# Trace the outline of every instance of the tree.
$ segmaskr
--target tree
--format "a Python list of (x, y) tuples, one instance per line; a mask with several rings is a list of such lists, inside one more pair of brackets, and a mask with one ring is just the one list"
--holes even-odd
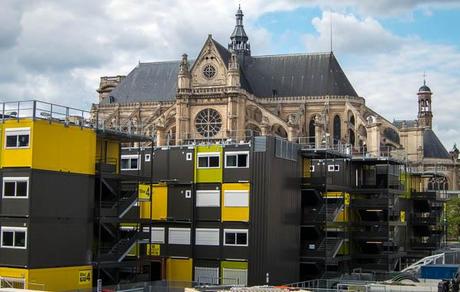
[(459, 240), (460, 232), (460, 198), (454, 198), (447, 201), (446, 211), (447, 223), (448, 224), (447, 229), (447, 238), (455, 241)]

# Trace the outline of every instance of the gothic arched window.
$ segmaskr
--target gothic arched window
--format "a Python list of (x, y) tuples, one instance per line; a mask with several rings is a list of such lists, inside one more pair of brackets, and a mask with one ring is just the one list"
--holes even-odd
[(308, 132), (309, 139), (309, 143), (314, 144), (315, 142), (315, 123), (314, 119), (311, 119), (309, 125), (309, 134)]
[(340, 141), (341, 137), (341, 120), (339, 116), (340, 115), (335, 115), (333, 122), (333, 143), (336, 144)]

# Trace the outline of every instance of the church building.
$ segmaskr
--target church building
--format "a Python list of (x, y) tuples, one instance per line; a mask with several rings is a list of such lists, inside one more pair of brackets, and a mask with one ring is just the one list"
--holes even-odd
[(453, 160), (432, 129), (432, 92), (425, 82), (418, 92), (418, 115), (416, 120), (404, 121), (389, 121), (367, 106), (364, 98), (357, 93), (343, 71), (333, 52), (255, 56), (251, 55), (251, 46), (243, 25), (243, 12), (239, 7), (236, 14), (236, 24), (226, 48), (209, 34), (198, 56), (193, 59), (183, 53), (181, 60), (173, 61), (139, 63), (129, 74), (101, 78), (98, 104), (94, 104), (92, 110), (107, 128), (114, 128), (154, 136), (157, 146), (182, 144), (227, 139), (238, 141), (253, 135), (275, 135), (291, 141), (318, 147), (350, 144), (352, 152), (370, 156), (391, 155), (409, 162), (417, 172), (430, 174), (432, 178), (424, 182), (422, 188), (441, 189), (457, 189), (456, 159)]

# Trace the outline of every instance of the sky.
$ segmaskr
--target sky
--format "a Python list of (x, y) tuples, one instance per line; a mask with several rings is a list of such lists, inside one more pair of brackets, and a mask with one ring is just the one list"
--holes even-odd
[(460, 97), (460, 0), (255, 0), (97, 0), (0, 0), (0, 100), (38, 99), (85, 109), (97, 102), (97, 90), (100, 76), (126, 75), (140, 62), (176, 60), (185, 52), (193, 59), (198, 53), (209, 33), (222, 44), (226, 45), (235, 23), (234, 16), (237, 6), (241, 4), (244, 14), (245, 29), (250, 39), (252, 55), (326, 52), (332, 49), (358, 94), (366, 99), (366, 104), (389, 120), (398, 119), (415, 119), (417, 114), (417, 91), (422, 84), (425, 71), (427, 84), (432, 89), (433, 128), (449, 151), (460, 138), (459, 114)]

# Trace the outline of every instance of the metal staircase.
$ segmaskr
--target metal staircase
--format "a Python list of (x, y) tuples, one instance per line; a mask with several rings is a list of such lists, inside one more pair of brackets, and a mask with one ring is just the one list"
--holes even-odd
[(325, 254), (327, 258), (332, 258), (336, 257), (337, 254), (344, 241), (343, 239), (339, 238), (325, 238), (321, 243), (316, 251), (321, 254)]
[(98, 257), (98, 262), (120, 262), (124, 259), (135, 244), (141, 241), (148, 239), (148, 233), (140, 231), (135, 231), (131, 236), (121, 239), (111, 248), (109, 252)]

